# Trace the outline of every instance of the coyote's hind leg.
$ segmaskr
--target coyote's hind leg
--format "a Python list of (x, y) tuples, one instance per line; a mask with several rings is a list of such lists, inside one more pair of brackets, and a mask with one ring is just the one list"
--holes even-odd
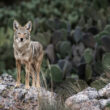
[(39, 88), (40, 86), (40, 69), (43, 57), (43, 52), (39, 57), (36, 63), (36, 68), (37, 76), (36, 87)]
[(36, 77), (34, 67), (33, 66), (35, 65), (31, 65), (31, 69), (32, 81), (32, 86), (35, 87), (35, 81)]

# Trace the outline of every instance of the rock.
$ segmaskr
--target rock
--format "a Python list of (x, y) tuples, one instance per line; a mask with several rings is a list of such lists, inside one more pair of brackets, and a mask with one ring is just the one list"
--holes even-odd
[(70, 107), (72, 110), (74, 109), (75, 110), (103, 110), (106, 106), (110, 104), (110, 83), (108, 84), (103, 88), (98, 91), (94, 88), (89, 87), (86, 89), (85, 89), (82, 91), (68, 98), (67, 98), (65, 102), (66, 106)]
[(5, 85), (0, 84), (0, 93), (4, 92), (2, 91), (5, 90), (7, 86)]
[(108, 84), (103, 88), (98, 91), (100, 97), (110, 97), (110, 83)]
[(93, 100), (89, 100), (85, 102), (82, 103), (80, 107), (80, 110), (102, 110), (100, 108), (100, 104), (98, 100), (94, 99)]
[(103, 109), (104, 110), (110, 110), (110, 107), (108, 106)]
[[(15, 83), (16, 83), (14, 79), (13, 79), (11, 75), (6, 74), (2, 74), (4, 75), (0, 76), (0, 110), (17, 110), (26, 108), (24, 109), (27, 110), (38, 110), (38, 107), (40, 98), (42, 98), (46, 100), (49, 100), (47, 101), (51, 104), (54, 104), (56, 95), (55, 93), (47, 91), (45, 88), (37, 88), (31, 87), (29, 90), (25, 89), (23, 84), (18, 88), (15, 87)], [(37, 109), (34, 109), (35, 108)]]
[(94, 99), (92, 100), (88, 100), (81, 103), (76, 103), (75, 101), (72, 105), (70, 102), (66, 101), (66, 105), (68, 106), (73, 110), (102, 110), (100, 108), (100, 104), (98, 100)]
[(95, 88), (91, 88), (89, 87), (83, 91), (78, 93), (79, 94), (74, 95), (66, 100), (67, 104), (68, 102), (71, 103), (73, 102), (74, 103), (79, 103), (87, 101), (90, 99), (93, 99), (98, 97), (98, 93)]
[(101, 105), (101, 108), (103, 108), (107, 105), (110, 104), (110, 98), (108, 99), (100, 99), (99, 101)]
[[(84, 91), (77, 93), (79, 94), (74, 95), (66, 100), (65, 104), (71, 108), (71, 109), (78, 110), (100, 110), (100, 104), (98, 100), (96, 98), (100, 97), (99, 96), (97, 90), (94, 88), (88, 87), (87, 89), (83, 90)], [(79, 108), (76, 109), (76, 105), (79, 105)]]

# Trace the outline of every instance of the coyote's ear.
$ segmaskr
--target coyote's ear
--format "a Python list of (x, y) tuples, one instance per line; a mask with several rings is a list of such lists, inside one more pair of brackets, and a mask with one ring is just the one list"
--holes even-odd
[(17, 30), (20, 25), (16, 20), (14, 20), (13, 25), (13, 29), (16, 30)]
[(29, 21), (28, 22), (25, 26), (25, 28), (29, 31), (31, 31), (32, 27), (32, 23), (33, 22)]

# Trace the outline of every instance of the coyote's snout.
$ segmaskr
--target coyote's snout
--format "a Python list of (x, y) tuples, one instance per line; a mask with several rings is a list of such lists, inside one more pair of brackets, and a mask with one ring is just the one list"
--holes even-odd
[(17, 72), (17, 81), (16, 85), (17, 87), (20, 86), (20, 78), (21, 68), (21, 64), (25, 64), (25, 69), (26, 73), (25, 80), (25, 88), (28, 89), (30, 88), (29, 83), (30, 73), (32, 76), (32, 86), (36, 87), (40, 87), (40, 79), (39, 75), (41, 63), (42, 63), (43, 55), (43, 49), (42, 45), (38, 42), (35, 42), (30, 40), (31, 38), (30, 33), (32, 28), (32, 24), (30, 20), (25, 26), (21, 26), (15, 19), (13, 23), (14, 35), (14, 41), (13, 46), (14, 50), (14, 54), (16, 62)]

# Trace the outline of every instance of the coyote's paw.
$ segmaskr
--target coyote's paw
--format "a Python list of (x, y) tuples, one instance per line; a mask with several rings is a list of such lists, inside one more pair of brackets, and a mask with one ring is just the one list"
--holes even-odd
[(16, 83), (15, 87), (20, 87), (20, 83)]
[(36, 85), (37, 88), (40, 88), (40, 84), (38, 82)]
[(26, 85), (25, 84), (25, 89), (30, 89), (30, 86)]
[(35, 84), (32, 84), (32, 87), (36, 87)]

